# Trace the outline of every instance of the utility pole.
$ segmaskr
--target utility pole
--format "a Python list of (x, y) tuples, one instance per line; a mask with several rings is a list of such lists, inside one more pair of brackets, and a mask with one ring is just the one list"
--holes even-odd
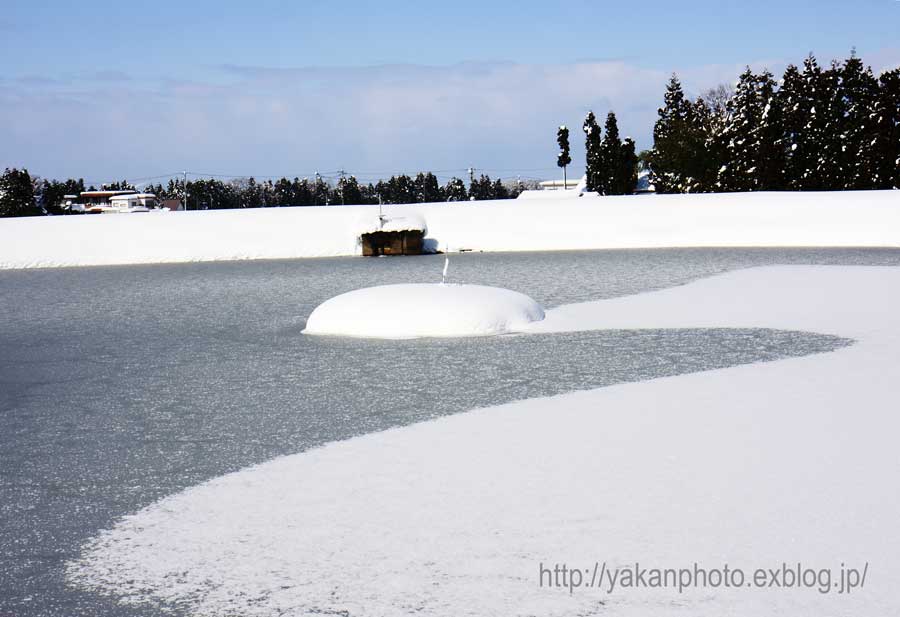
[(474, 185), (474, 180), (475, 168), (470, 166), (467, 170), (470, 178), (469, 195), (469, 200), (471, 201), (475, 199), (472, 195), (472, 189)]
[(187, 190), (187, 173), (185, 170), (183, 173), (183, 208), (186, 212), (188, 207), (187, 204), (188, 197)]
[(315, 201), (315, 205), (318, 206), (319, 187), (320, 179), (321, 178), (320, 174), (317, 170), (315, 173), (314, 197)]
[(345, 205), (344, 192), (344, 185), (345, 171), (342, 167), (339, 171), (340, 178), (340, 182), (341, 190), (340, 188), (341, 198), (341, 205)]

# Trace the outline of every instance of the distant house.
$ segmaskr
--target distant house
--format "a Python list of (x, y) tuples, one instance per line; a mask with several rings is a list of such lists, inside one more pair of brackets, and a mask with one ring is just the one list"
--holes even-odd
[(417, 215), (390, 217), (380, 215), (376, 224), (364, 230), (360, 236), (363, 256), (398, 255), (419, 255), (423, 253), (424, 239), (427, 229), (424, 219)]
[(566, 181), (562, 180), (546, 180), (539, 183), (541, 190), (555, 190), (574, 189), (578, 183), (576, 180), (570, 180)]
[(79, 200), (82, 207), (82, 211), (89, 213), (101, 213), (109, 209), (111, 205), (110, 200), (111, 198), (122, 195), (130, 195), (138, 193), (134, 190), (96, 190), (92, 191), (85, 191), (80, 193)]
[(160, 202), (160, 207), (167, 210), (174, 211), (183, 210), (183, 202), (179, 199), (165, 199)]
[(541, 188), (539, 190), (550, 191), (562, 191), (564, 190), (582, 192), (586, 190), (586, 175), (579, 179), (573, 178), (567, 180), (559, 179), (541, 181), (539, 184)]
[(155, 194), (149, 193), (132, 193), (130, 194), (116, 195), (109, 198), (110, 209), (117, 211), (128, 211), (135, 212), (148, 211), (157, 207), (157, 199)]

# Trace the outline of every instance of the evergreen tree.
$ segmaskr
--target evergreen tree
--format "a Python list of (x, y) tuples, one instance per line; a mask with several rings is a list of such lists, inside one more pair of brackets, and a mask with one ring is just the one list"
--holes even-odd
[(324, 180), (319, 174), (316, 174), (315, 179), (311, 188), (313, 200), (313, 205), (320, 206), (325, 205), (329, 205), (330, 201), (330, 197), (328, 184)]
[(307, 177), (302, 179), (295, 178), (293, 182), (292, 190), (294, 197), (294, 205), (303, 206), (308, 206), (313, 205), (314, 201), (313, 188)]
[(4, 217), (37, 215), (41, 213), (37, 206), (34, 193), (34, 187), (31, 177), (26, 169), (7, 168), (0, 178), (0, 216)]
[(586, 166), (586, 189), (589, 191), (599, 191), (598, 187), (602, 187), (602, 174), (603, 165), (601, 157), (601, 147), (602, 143), (601, 130), (592, 111), (589, 111), (583, 124), (583, 130), (585, 134)]
[(785, 190), (785, 152), (782, 141), (783, 131), (783, 113), (778, 95), (777, 84), (771, 72), (765, 71), (762, 75), (758, 76), (757, 83), (759, 101), (764, 104), (760, 127), (757, 131), (757, 140), (759, 144), (759, 150), (757, 154), (757, 186), (760, 191)]
[(52, 214), (64, 214), (63, 205), (64, 197), (67, 193), (67, 184), (54, 180), (49, 181), (45, 179), (38, 182), (38, 189), (36, 193), (36, 201), (40, 209)]
[(847, 182), (847, 171), (842, 166), (846, 146), (846, 103), (841, 94), (841, 67), (834, 60), (828, 69), (821, 72), (821, 79), (816, 98), (816, 120), (818, 140), (818, 158), (816, 166), (819, 188), (826, 190), (841, 190)]
[(886, 189), (900, 189), (900, 68), (880, 74), (879, 80), (879, 90), (874, 109), (873, 117), (876, 127), (873, 148), (874, 163), (872, 167), (874, 171), (873, 179), (875, 188)]
[(559, 150), (557, 161), (557, 166), (564, 169), (564, 188), (567, 188), (567, 166), (572, 162), (570, 154), (569, 133), (569, 129), (563, 125), (558, 128), (557, 139)]
[(432, 172), (423, 173), (419, 172), (415, 179), (415, 183), (416, 201), (423, 203), (432, 203), (442, 201), (440, 187), (437, 179)]
[(509, 199), (512, 197), (510, 191), (499, 178), (494, 181), (492, 188), (492, 198), (497, 200), (504, 199)]
[[(725, 161), (725, 128), (728, 122), (727, 111), (727, 100), (716, 99), (712, 101), (699, 97), (692, 105), (689, 116), (691, 134), (695, 136), (697, 150), (692, 153), (693, 169), (689, 174), (693, 179), (691, 192), (711, 192), (720, 190), (719, 174)], [(724, 91), (724, 86), (714, 92), (716, 97), (720, 97)]]
[(379, 200), (377, 192), (375, 187), (372, 183), (366, 184), (368, 185), (361, 186), (362, 204), (378, 204)]
[(794, 190), (802, 190), (804, 174), (810, 165), (812, 145), (806, 136), (806, 127), (808, 120), (808, 97), (806, 93), (806, 83), (797, 66), (791, 64), (786, 68), (781, 85), (776, 95), (778, 108), (781, 115), (780, 139), (781, 155), (784, 161), (783, 168), (783, 188)]
[(838, 162), (843, 176), (841, 189), (871, 189), (877, 186), (875, 178), (877, 174), (877, 153), (876, 149), (878, 129), (876, 115), (876, 111), (879, 94), (879, 83), (870, 70), (853, 52), (840, 69), (840, 87), (839, 98), (841, 102), (842, 120), (842, 128), (840, 135), (843, 145)]
[(463, 180), (454, 176), (446, 185), (443, 190), (446, 201), (466, 201), (468, 197), (467, 189)]
[(469, 196), (470, 200), (489, 200), (494, 198), (493, 184), (489, 176), (482, 174), (479, 178), (472, 181), (469, 190)]
[(278, 180), (275, 183), (272, 190), (272, 201), (271, 205), (279, 207), (290, 206), (295, 205), (293, 186), (292, 182), (286, 178), (283, 177)]
[(621, 154), (619, 160), (619, 166), (616, 181), (616, 194), (625, 195), (633, 194), (636, 189), (638, 180), (638, 158), (636, 151), (635, 143), (630, 137), (626, 137), (623, 142)]
[(724, 191), (750, 191), (779, 186), (782, 163), (773, 157), (780, 156), (780, 130), (770, 130), (776, 115), (772, 113), (774, 101), (775, 85), (771, 74), (767, 72), (755, 76), (748, 67), (740, 77), (733, 96), (728, 103), (728, 119), (722, 133), (724, 147), (725, 161), (719, 172), (719, 186)]
[(243, 207), (248, 208), (258, 208), (263, 206), (263, 193), (262, 189), (255, 179), (254, 177), (250, 177), (247, 181), (244, 191)]
[(357, 179), (351, 175), (338, 179), (337, 192), (339, 194), (342, 204), (349, 205), (357, 205), (365, 203), (360, 186)]
[(659, 193), (691, 192), (701, 188), (706, 159), (704, 153), (708, 135), (703, 129), (703, 125), (698, 119), (692, 104), (686, 100), (679, 80), (674, 74), (667, 85), (663, 107), (658, 110), (658, 119), (654, 127), (654, 145), (650, 159), (651, 181)]
[(608, 195), (621, 194), (622, 187), (620, 181), (622, 169), (622, 143), (620, 137), (615, 114), (611, 111), (607, 116), (604, 127), (605, 133), (601, 142), (599, 159), (603, 162), (598, 174), (599, 180), (596, 189), (601, 195)]
[(396, 176), (392, 176), (388, 182), (388, 192), (391, 198), (385, 203), (404, 204), (416, 203), (416, 192), (413, 180), (407, 174), (401, 174)]
[(822, 190), (827, 186), (822, 174), (823, 154), (829, 149), (826, 145), (826, 127), (828, 123), (828, 103), (829, 97), (823, 73), (814, 56), (810, 54), (804, 61), (804, 67), (802, 75), (803, 85), (803, 99), (802, 110), (805, 114), (806, 118), (800, 137), (803, 167), (797, 186), (802, 190)]

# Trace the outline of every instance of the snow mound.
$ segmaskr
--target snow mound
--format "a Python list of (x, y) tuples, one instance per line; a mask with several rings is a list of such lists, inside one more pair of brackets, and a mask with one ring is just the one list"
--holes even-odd
[(544, 318), (543, 308), (527, 295), (506, 289), (476, 285), (452, 284), (397, 284), (360, 289), (337, 296), (321, 304), (310, 315), (304, 333), (311, 334), (393, 339), (425, 337), (456, 337), (494, 335), (521, 329), (527, 324)]

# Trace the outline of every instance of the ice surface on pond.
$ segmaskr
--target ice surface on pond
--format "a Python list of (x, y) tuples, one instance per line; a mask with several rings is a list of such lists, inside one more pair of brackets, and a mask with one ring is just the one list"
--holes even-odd
[(477, 284), (401, 284), (373, 287), (352, 291), (327, 300), (313, 311), (308, 320), (304, 332), (308, 334), (394, 339), (429, 337), (456, 337), (500, 334), (521, 329), (529, 323), (544, 318), (544, 311), (534, 300), (523, 294), (507, 289), (478, 285)]
[[(900, 540), (894, 532), (900, 512), (900, 495), (890, 489), (900, 472), (895, 443), (900, 421), (894, 409), (900, 366), (898, 301), (900, 297), (900, 268), (776, 267), (742, 270), (651, 293), (554, 309), (539, 326), (566, 331), (604, 327), (735, 327), (812, 328), (859, 339), (833, 353), (747, 365), (516, 402), (367, 435), (278, 459), (212, 480), (152, 505), (95, 538), (69, 571), (74, 581), (118, 595), (126, 602), (169, 602), (199, 614), (237, 614), (261, 617), (282, 614), (559, 616), (601, 614), (634, 617), (657, 614), (712, 617), (728, 614), (818, 616), (835, 612), (858, 615), (893, 615), (900, 595), (896, 586), (875, 584), (873, 573), (892, 581), (900, 577)], [(600, 559), (612, 569), (639, 563), (644, 568), (743, 568), (747, 573), (737, 589), (714, 583), (691, 588), (636, 586), (609, 595), (596, 588), (553, 587), (540, 577), (541, 565), (566, 564), (587, 573)], [(807, 568), (833, 568), (835, 588), (744, 588), (755, 569), (799, 562)], [(871, 563), (870, 585), (844, 596), (837, 589), (837, 569), (846, 565), (861, 569)]]
[[(0, 272), (0, 376), (0, 419), (0, 610), (24, 617), (55, 615), (158, 616), (158, 609), (120, 605), (114, 600), (65, 585), (63, 563), (77, 557), (80, 545), (100, 530), (166, 496), (225, 473), (330, 442), (488, 405), (832, 350), (848, 343), (836, 337), (772, 330), (641, 330), (401, 341), (301, 336), (300, 331), (312, 310), (328, 298), (360, 287), (405, 282), (434, 282), (445, 256), (403, 259), (332, 259)], [(453, 280), (518, 289), (547, 307), (680, 285), (703, 276), (754, 265), (796, 263), (900, 265), (900, 250), (781, 250), (683, 249), (515, 254), (466, 254), (452, 257)]]

